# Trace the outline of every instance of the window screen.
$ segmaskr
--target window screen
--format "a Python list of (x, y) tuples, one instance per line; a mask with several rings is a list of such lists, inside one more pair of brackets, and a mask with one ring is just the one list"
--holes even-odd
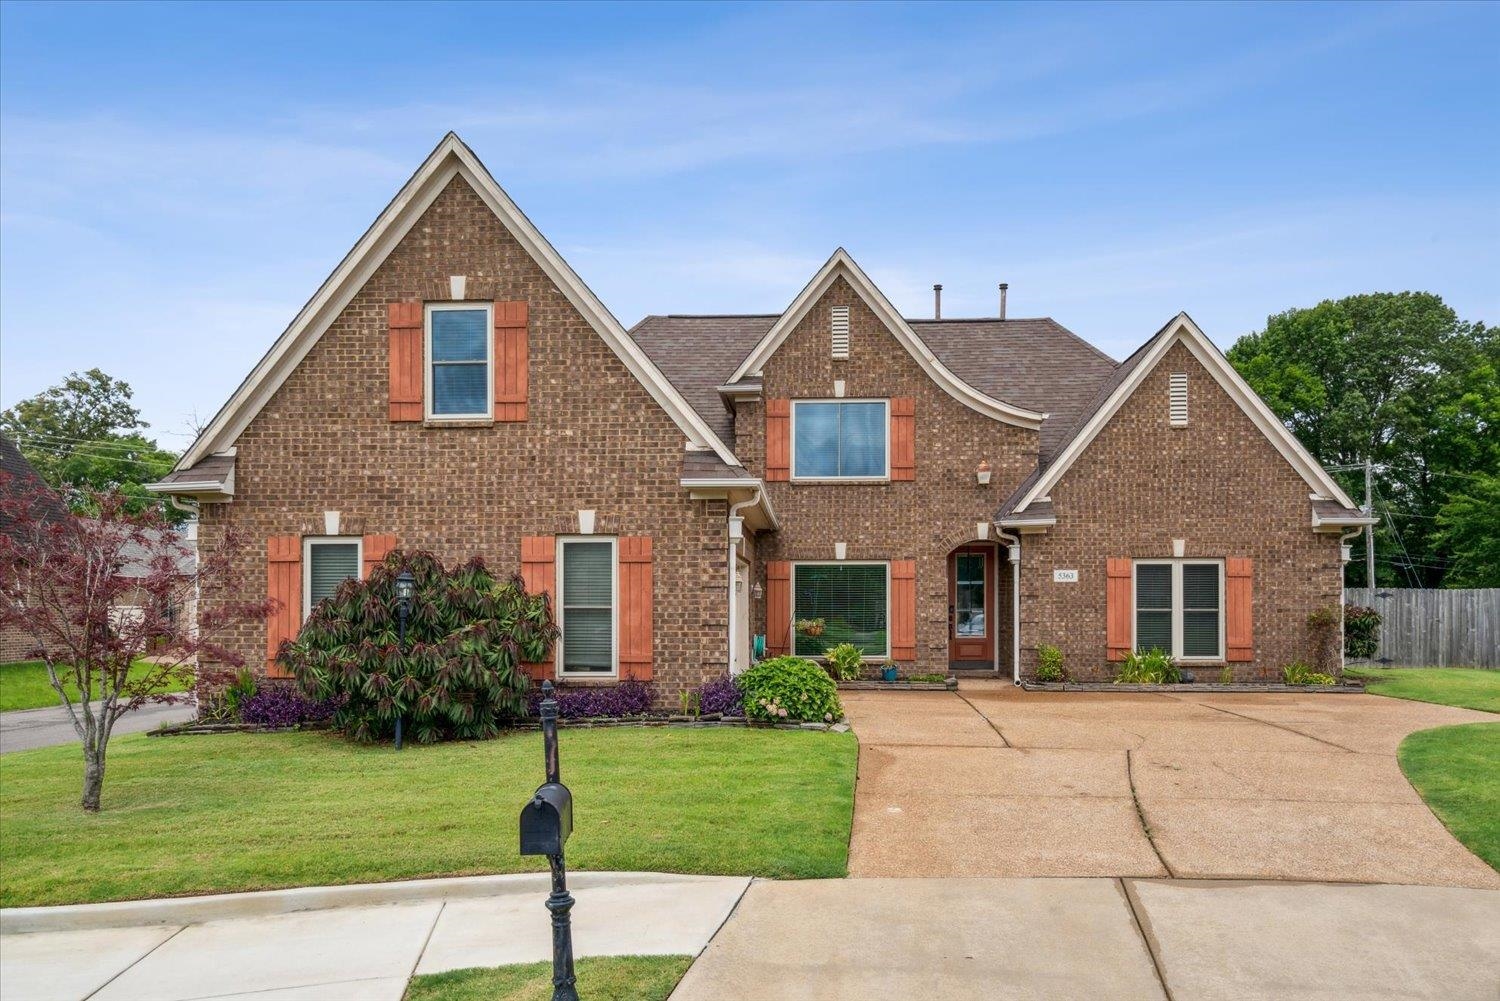
[(888, 656), (887, 609), (887, 567), (883, 564), (842, 564), (838, 565), (799, 565), (794, 568), (794, 611), (795, 653), (804, 656), (821, 656), (827, 649), (845, 642), (853, 643), (865, 656)]
[(1215, 657), (1219, 655), (1220, 620), (1220, 577), (1218, 564), (1189, 563), (1182, 566), (1182, 636), (1182, 655), (1188, 657)]
[(483, 309), (435, 309), (430, 312), (431, 339), (430, 344), (432, 401), (430, 410), (434, 416), (465, 416), (488, 417), (490, 408), (490, 386), (488, 356), (489, 332), (488, 312)]
[(1157, 648), (1177, 658), (1217, 658), (1221, 656), (1222, 613), (1221, 568), (1217, 561), (1138, 562), (1135, 566), (1135, 648), (1141, 651)]
[(314, 542), (309, 544), (309, 586), (308, 603), (309, 609), (333, 594), (344, 580), (359, 577), (360, 547), (357, 541), (343, 542)]
[(794, 475), (803, 478), (881, 477), (886, 475), (887, 418), (885, 402), (806, 401), (794, 403)]
[(610, 540), (570, 541), (562, 543), (562, 669), (566, 672), (610, 674), (614, 669), (614, 546)]
[(1172, 583), (1173, 567), (1169, 564), (1143, 564), (1136, 564), (1136, 649), (1145, 651), (1156, 648), (1170, 654), (1173, 650), (1172, 633), (1173, 606), (1172, 601)]

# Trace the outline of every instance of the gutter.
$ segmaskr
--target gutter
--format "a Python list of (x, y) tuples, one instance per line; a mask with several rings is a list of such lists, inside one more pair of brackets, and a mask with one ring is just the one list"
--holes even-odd
[(1020, 574), (1021, 540), (1019, 534), (1011, 534), (997, 523), (997, 535), (1008, 542), (1008, 555), (1012, 570), (1012, 655), (1013, 683), (1018, 686), (1021, 682), (1019, 667), (1021, 645), (1020, 632)]
[(736, 611), (736, 582), (738, 549), (743, 537), (743, 518), (739, 512), (760, 503), (764, 495), (762, 485), (757, 481), (751, 496), (729, 506), (727, 519), (728, 559), (727, 572), (727, 625), (726, 668), (729, 673), (734, 674), (734, 649), (737, 632)]

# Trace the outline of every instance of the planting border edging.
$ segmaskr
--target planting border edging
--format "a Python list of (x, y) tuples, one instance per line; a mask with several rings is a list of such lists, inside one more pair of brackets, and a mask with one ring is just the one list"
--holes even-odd
[(1301, 693), (1306, 694), (1364, 694), (1364, 684), (1316, 685), (1259, 684), (1245, 683), (1230, 684), (1210, 683), (1143, 684), (1120, 684), (1108, 682), (1076, 682), (1044, 683), (1024, 681), (1020, 683), (1023, 690), (1035, 692), (1129, 692), (1133, 693), (1172, 692), (1195, 692), (1225, 694)]
[[(698, 717), (684, 716), (599, 717), (558, 718), (560, 728), (598, 728), (631, 727), (701, 728), (728, 727), (759, 729), (795, 730), (842, 733), (850, 729), (844, 719), (832, 723), (812, 722), (770, 722), (717, 714), (706, 714)], [(331, 729), (327, 724), (315, 725), (303, 724), (287, 727), (276, 727), (241, 724), (212, 724), (199, 726), (181, 725), (149, 731), (147, 736), (174, 736), (213, 735), (231, 733), (276, 733)], [(538, 720), (526, 719), (502, 726), (502, 731), (538, 731), (542, 727)]]
[(942, 682), (918, 682), (904, 681), (888, 682), (873, 680), (865, 680), (837, 682), (837, 689), (841, 691), (949, 691), (956, 690), (958, 686), (957, 679), (951, 677)]

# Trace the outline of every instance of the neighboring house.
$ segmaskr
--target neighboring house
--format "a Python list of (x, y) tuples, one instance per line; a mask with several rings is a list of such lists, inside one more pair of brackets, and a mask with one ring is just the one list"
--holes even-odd
[[(44, 481), (14, 443), (4, 436), (0, 436), (0, 496), (8, 501), (29, 500), (34, 506), (35, 517), (45, 522), (49, 522), (68, 517), (68, 510), (64, 502)], [(30, 636), (16, 626), (4, 625), (0, 627), (0, 664), (22, 660), (35, 643)], [(0, 507), (0, 532), (15, 539), (19, 530), (9, 511)]]
[(582, 684), (653, 678), (661, 696), (750, 660), (751, 633), (766, 633), (769, 651), (814, 655), (842, 640), (917, 672), (973, 669), (1029, 675), (1038, 644), (1059, 645), (1074, 678), (1103, 678), (1131, 646), (1163, 645), (1187, 663), (1263, 680), (1308, 653), (1307, 614), (1341, 602), (1341, 534), (1368, 520), (1239, 377), (1186, 314), (1177, 316), (1120, 365), (1049, 319), (904, 319), (845, 251), (837, 250), (784, 312), (758, 316), (651, 316), (627, 332), (526, 218), (460, 139), (447, 136), (288, 327), (156, 491), (199, 501), (204, 545), (235, 528), (260, 541), (243, 566), (241, 599), (279, 598), (285, 609), (266, 626), (242, 628), (236, 642), (278, 676), (274, 653), (316, 602), (396, 548), (427, 549), (452, 562), (477, 554), (552, 595), (562, 635), (549, 662), (532, 673)]

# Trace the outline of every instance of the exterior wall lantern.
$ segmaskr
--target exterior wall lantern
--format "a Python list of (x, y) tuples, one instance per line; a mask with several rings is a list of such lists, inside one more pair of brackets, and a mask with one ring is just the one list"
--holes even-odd
[(976, 470), (976, 478), (978, 485), (983, 486), (989, 485), (992, 473), (992, 469), (986, 458), (982, 459), (979, 464)]
[(764, 587), (758, 580), (751, 585), (751, 595), (756, 601), (760, 601), (764, 595)]

